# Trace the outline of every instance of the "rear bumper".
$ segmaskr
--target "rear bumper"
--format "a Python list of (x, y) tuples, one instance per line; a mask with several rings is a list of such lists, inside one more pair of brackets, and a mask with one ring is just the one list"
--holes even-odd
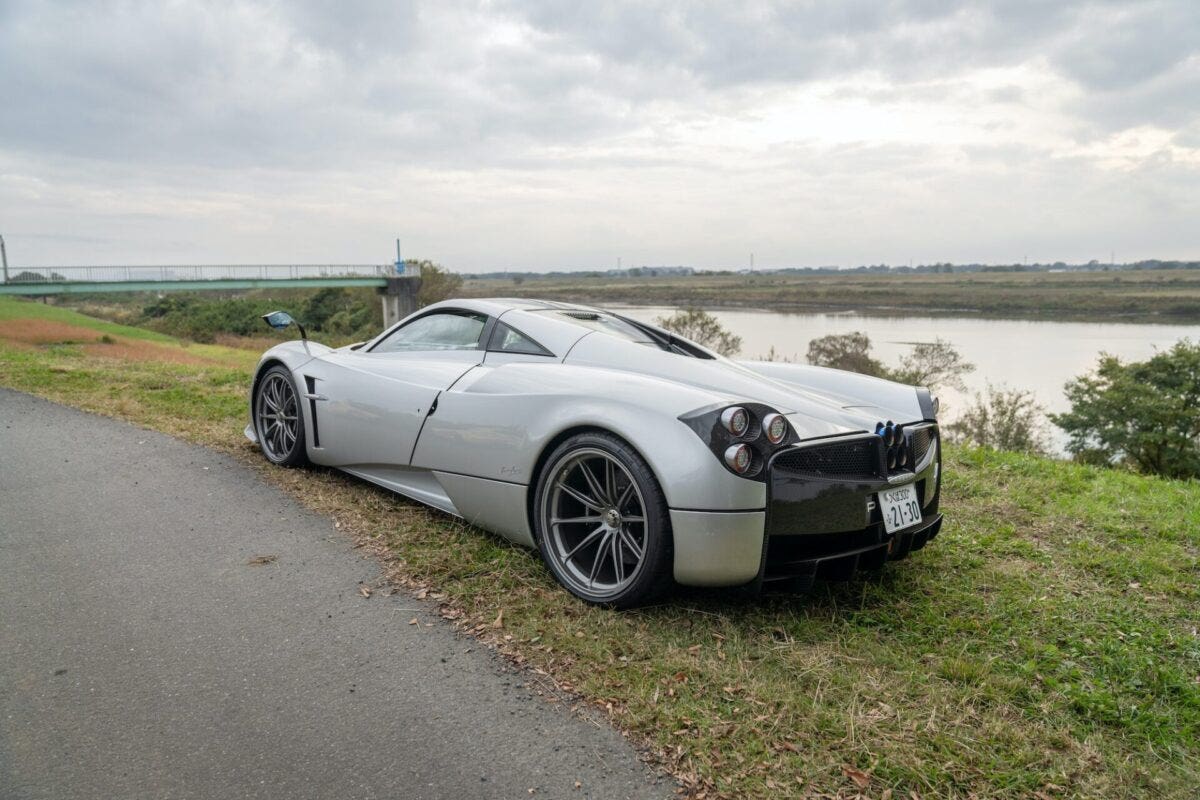
[[(932, 442), (914, 469), (889, 472), (883, 462), (874, 474), (841, 475), (792, 468), (805, 462), (773, 460), (767, 476), (767, 505), (764, 510), (729, 512), (671, 510), (675, 579), (679, 584), (701, 586), (767, 585), (788, 580), (820, 578), (847, 579), (858, 569), (873, 569), (923, 547), (940, 532), (940, 446), (935, 425), (913, 426), (914, 430), (924, 429)], [(922, 522), (890, 534), (886, 532), (878, 502), (879, 491), (912, 483), (922, 506)], [(822, 441), (813, 446), (825, 448), (857, 444), (864, 463), (872, 464), (877, 436)], [(863, 443), (870, 452), (862, 453)]]
[(673, 537), (674, 557), (674, 578), (679, 584), (697, 586), (737, 586), (753, 581), (759, 573), (761, 566), (766, 515), (764, 511), (725, 512), (707, 511), (685, 511), (672, 509), (670, 513)]
[[(920, 460), (909, 469), (888, 469), (885, 460), (887, 451), (875, 434), (811, 444), (830, 453), (818, 458), (776, 456), (769, 468), (767, 513), (761, 569), (757, 576), (759, 585), (798, 578), (847, 579), (858, 569), (874, 569), (918, 549), (937, 536), (943, 520), (940, 513), (941, 449), (936, 424), (915, 424), (906, 433), (910, 446), (914, 436), (922, 437)], [(922, 522), (888, 534), (878, 503), (879, 491), (912, 484), (921, 506)], [(832, 468), (822, 471), (821, 465), (847, 465), (849, 460), (837, 461), (842, 446), (854, 447), (874, 474), (835, 474)]]

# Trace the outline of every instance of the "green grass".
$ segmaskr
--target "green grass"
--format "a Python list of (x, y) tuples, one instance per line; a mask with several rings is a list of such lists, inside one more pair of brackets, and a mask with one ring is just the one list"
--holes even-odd
[[(242, 437), (250, 365), (243, 350), (212, 348), (214, 363), (201, 366), (96, 358), (71, 345), (17, 346), (0, 340), (0, 384), (126, 419), (230, 452), (338, 525), (379, 557), (393, 585), (439, 601), (444, 616), (527, 667), (527, 680), (549, 696), (606, 714), (682, 780), (693, 795), (755, 797), (855, 794), (855, 769), (869, 776), (865, 796), (996, 797), (1192, 798), (1200, 780), (1200, 486), (1012, 454), (949, 447), (945, 455), (944, 528), (937, 541), (876, 577), (819, 586), (809, 594), (748, 598), (736, 592), (684, 591), (655, 607), (619, 614), (584, 606), (555, 585), (535, 555), (395, 496), (327, 470), (269, 470)], [(8, 320), (58, 312), (36, 304), (3, 301), (0, 312)]]

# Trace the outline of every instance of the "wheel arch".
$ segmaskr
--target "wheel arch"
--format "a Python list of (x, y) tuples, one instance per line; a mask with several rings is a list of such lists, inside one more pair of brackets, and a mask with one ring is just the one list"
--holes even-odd
[[(604, 434), (615, 437), (636, 453), (647, 466), (659, 492), (665, 497), (661, 475), (657, 473), (652, 463), (640, 449), (624, 435), (612, 429), (597, 424), (577, 424), (565, 428), (550, 438), (538, 454), (531, 472), (526, 492), (526, 515), (532, 537), (536, 545), (539, 536), (536, 521), (536, 498), (542, 475), (551, 455), (562, 443), (579, 434), (590, 433)], [(671, 536), (669, 515), (666, 520), (667, 534)]]
[(254, 404), (257, 391), (263, 377), (268, 370), (275, 366), (280, 366), (286, 369), (290, 369), (282, 359), (272, 356), (263, 359), (257, 367), (253, 378), (249, 398), (249, 404), (252, 425), (254, 422)]

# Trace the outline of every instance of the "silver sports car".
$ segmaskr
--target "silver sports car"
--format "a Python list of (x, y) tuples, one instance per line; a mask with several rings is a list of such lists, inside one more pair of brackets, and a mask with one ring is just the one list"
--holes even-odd
[[(846, 372), (793, 364), (733, 361), (658, 327), (595, 308), (529, 299), (452, 300), (425, 307), (366, 343), (335, 349), (304, 339), (279, 344), (264, 354), (252, 380), (250, 437), (272, 463), (290, 466), (311, 462), (340, 469), (538, 550), (554, 575), (569, 591), (590, 602), (623, 607), (645, 602), (672, 585), (729, 586), (850, 576), (857, 568), (876, 568), (925, 545), (939, 530), (940, 453), (936, 401), (927, 390)], [(294, 321), (283, 311), (264, 317), (276, 328)]]

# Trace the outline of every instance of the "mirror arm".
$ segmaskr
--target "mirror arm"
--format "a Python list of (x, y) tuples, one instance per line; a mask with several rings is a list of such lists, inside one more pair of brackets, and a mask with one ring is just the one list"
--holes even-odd
[(299, 330), (302, 340), (307, 341), (308, 337), (305, 329), (303, 325), (297, 321), (293, 322)]

